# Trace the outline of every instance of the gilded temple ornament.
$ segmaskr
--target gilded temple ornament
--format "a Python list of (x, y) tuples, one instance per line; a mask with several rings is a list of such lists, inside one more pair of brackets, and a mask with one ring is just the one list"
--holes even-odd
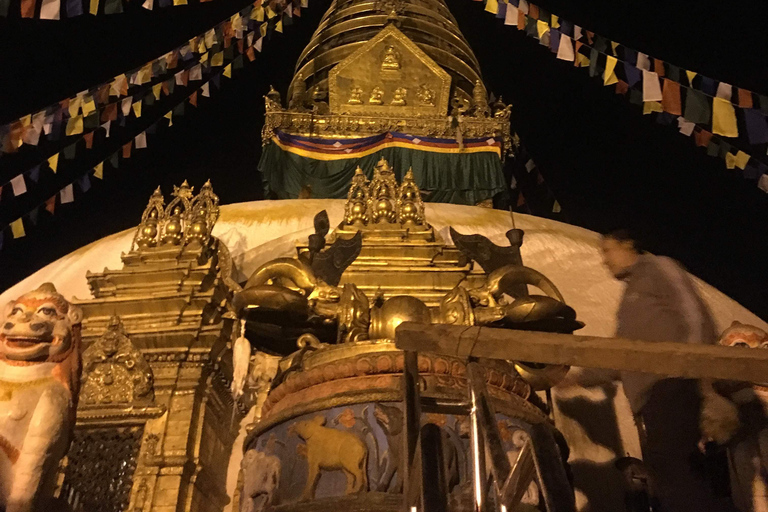
[(347, 103), (351, 105), (360, 105), (363, 103), (361, 97), (364, 91), (360, 87), (354, 86), (350, 92), (350, 96)]
[(303, 111), (306, 109), (307, 95), (307, 87), (302, 74), (298, 73), (295, 78), (291, 97), (289, 101), (289, 109), (299, 111)]
[(435, 95), (434, 91), (425, 85), (421, 84), (418, 89), (417, 96), (420, 104), (426, 106), (434, 106), (435, 102)]
[(382, 71), (396, 71), (401, 69), (400, 61), (400, 56), (399, 54), (393, 45), (388, 45), (385, 49), (384, 54), (382, 59), (381, 68)]
[(397, 200), (397, 221), (402, 224), (408, 226), (425, 225), (424, 207), (419, 188), (416, 184), (414, 178), (413, 170), (411, 167), (404, 177), (398, 191)]
[(85, 405), (126, 405), (141, 402), (151, 402), (153, 398), (153, 375), (151, 369), (141, 353), (130, 340), (119, 317), (114, 315), (110, 320), (105, 333), (83, 352), (83, 382), (81, 398)]
[(488, 104), (487, 95), (486, 90), (481, 81), (477, 80), (473, 89), (474, 117), (489, 117), (490, 113), (490, 108)]
[(206, 244), (210, 238), (212, 228), (219, 216), (219, 198), (213, 191), (210, 179), (203, 186), (198, 194), (190, 203), (190, 218), (189, 227), (187, 230), (187, 242), (195, 242), (202, 246)]
[(402, 87), (398, 87), (393, 94), (393, 98), (390, 105), (399, 106), (404, 106), (407, 104), (406, 97), (407, 93), (407, 89)]
[(142, 249), (156, 246), (159, 232), (159, 223), (163, 221), (165, 217), (165, 210), (164, 199), (159, 186), (151, 196), (147, 206), (142, 215), (141, 221), (133, 240), (132, 248), (137, 246)]
[(374, 176), (370, 186), (369, 211), (370, 218), (373, 223), (385, 222), (394, 223), (397, 217), (395, 203), (398, 191), (397, 183), (394, 172), (386, 160), (382, 157), (374, 169)]
[(383, 102), (383, 91), (380, 87), (376, 86), (372, 91), (369, 100), (369, 104), (377, 105), (381, 105)]
[(280, 93), (276, 90), (270, 84), (270, 89), (265, 97), (265, 103), (267, 111), (274, 111), (282, 109), (281, 97)]
[(367, 224), (369, 219), (367, 214), (367, 210), (370, 197), (368, 187), (369, 181), (359, 166), (358, 166), (352, 179), (345, 206), (345, 215), (344, 220), (346, 225), (352, 225), (361, 226)]
[(191, 204), (190, 201), (193, 195), (193, 187), (190, 187), (186, 179), (180, 187), (175, 186), (172, 195), (174, 198), (168, 205), (166, 209), (165, 214), (168, 219), (162, 231), (162, 244), (180, 245), (184, 238), (184, 231), (186, 227), (185, 217), (189, 213)]

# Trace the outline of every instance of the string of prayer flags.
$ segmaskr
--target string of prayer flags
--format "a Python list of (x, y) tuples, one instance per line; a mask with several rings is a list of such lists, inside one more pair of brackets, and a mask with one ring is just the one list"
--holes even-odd
[(738, 137), (738, 131), (736, 117), (734, 107), (730, 101), (720, 97), (713, 98), (713, 110), (712, 121), (713, 133), (729, 137)]

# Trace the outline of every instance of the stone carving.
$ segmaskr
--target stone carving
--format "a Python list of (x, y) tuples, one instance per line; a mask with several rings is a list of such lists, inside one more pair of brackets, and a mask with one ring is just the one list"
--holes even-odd
[(68, 449), (78, 396), (80, 375), (80, 334), (81, 310), (68, 302), (49, 282), (32, 291), (28, 292), (6, 306), (0, 341), (0, 428), (0, 508), (6, 512), (28, 512), (46, 509), (54, 488), (59, 462)]
[(84, 377), (81, 396), (85, 405), (124, 405), (143, 402), (151, 402), (153, 398), (153, 372), (142, 355), (129, 339), (119, 317), (113, 316), (110, 320), (105, 333), (85, 350), (83, 354)]
[[(273, 504), (280, 480), (281, 470), (281, 460), (274, 455), (253, 449), (246, 452), (241, 463), (241, 468), (245, 476), (241, 498), (240, 512), (260, 512)], [(275, 439), (270, 437), (266, 449), (269, 453), (274, 449), (269, 446), (275, 444)]]
[(347, 481), (345, 494), (349, 494), (367, 491), (367, 469), (368, 449), (365, 443), (353, 433), (324, 426), (326, 421), (325, 416), (316, 416), (310, 420), (300, 421), (290, 427), (289, 432), (297, 434), (306, 444), (306, 453), (308, 464), (308, 471), (307, 482), (302, 495), (302, 500), (313, 500), (322, 471), (342, 470), (346, 477)]

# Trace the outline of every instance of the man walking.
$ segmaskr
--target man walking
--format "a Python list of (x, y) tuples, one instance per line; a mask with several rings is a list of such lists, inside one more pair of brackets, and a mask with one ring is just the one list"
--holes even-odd
[[(717, 497), (702, 471), (696, 467), (695, 460), (701, 457), (698, 446), (702, 437), (699, 425), (702, 397), (698, 380), (674, 379), (652, 374), (622, 371), (621, 379), (640, 430), (644, 460), (651, 474), (653, 493), (660, 502), (662, 512), (726, 512), (736, 510), (729, 500)], [(614, 276), (627, 284), (617, 315), (617, 337), (654, 342), (665, 341), (714, 344), (717, 340), (716, 326), (705, 304), (698, 294), (692, 281), (683, 269), (671, 259), (644, 253), (627, 231), (621, 230), (605, 235), (602, 241), (603, 261)]]

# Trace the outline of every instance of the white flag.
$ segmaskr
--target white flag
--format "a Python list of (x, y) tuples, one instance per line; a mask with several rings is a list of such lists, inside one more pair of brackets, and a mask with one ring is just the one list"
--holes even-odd
[(40, 14), (40, 19), (60, 20), (60, 0), (43, 0), (42, 2)]
[(573, 45), (570, 37), (565, 34), (561, 34), (557, 55), (558, 60), (559, 59), (573, 62), (575, 57)]
[(511, 4), (507, 4), (507, 10), (505, 14), (505, 20), (504, 25), (517, 25), (518, 21), (518, 8)]
[(147, 145), (146, 132), (140, 132), (135, 138), (135, 148), (138, 149), (142, 149), (147, 148)]
[(657, 73), (643, 69), (643, 102), (658, 101), (662, 101), (662, 91)]
[(73, 187), (72, 183), (60, 190), (60, 199), (62, 204), (70, 203), (74, 201)]
[(11, 181), (12, 189), (15, 197), (23, 194), (27, 192), (27, 188), (25, 182), (23, 174), (15, 176)]

